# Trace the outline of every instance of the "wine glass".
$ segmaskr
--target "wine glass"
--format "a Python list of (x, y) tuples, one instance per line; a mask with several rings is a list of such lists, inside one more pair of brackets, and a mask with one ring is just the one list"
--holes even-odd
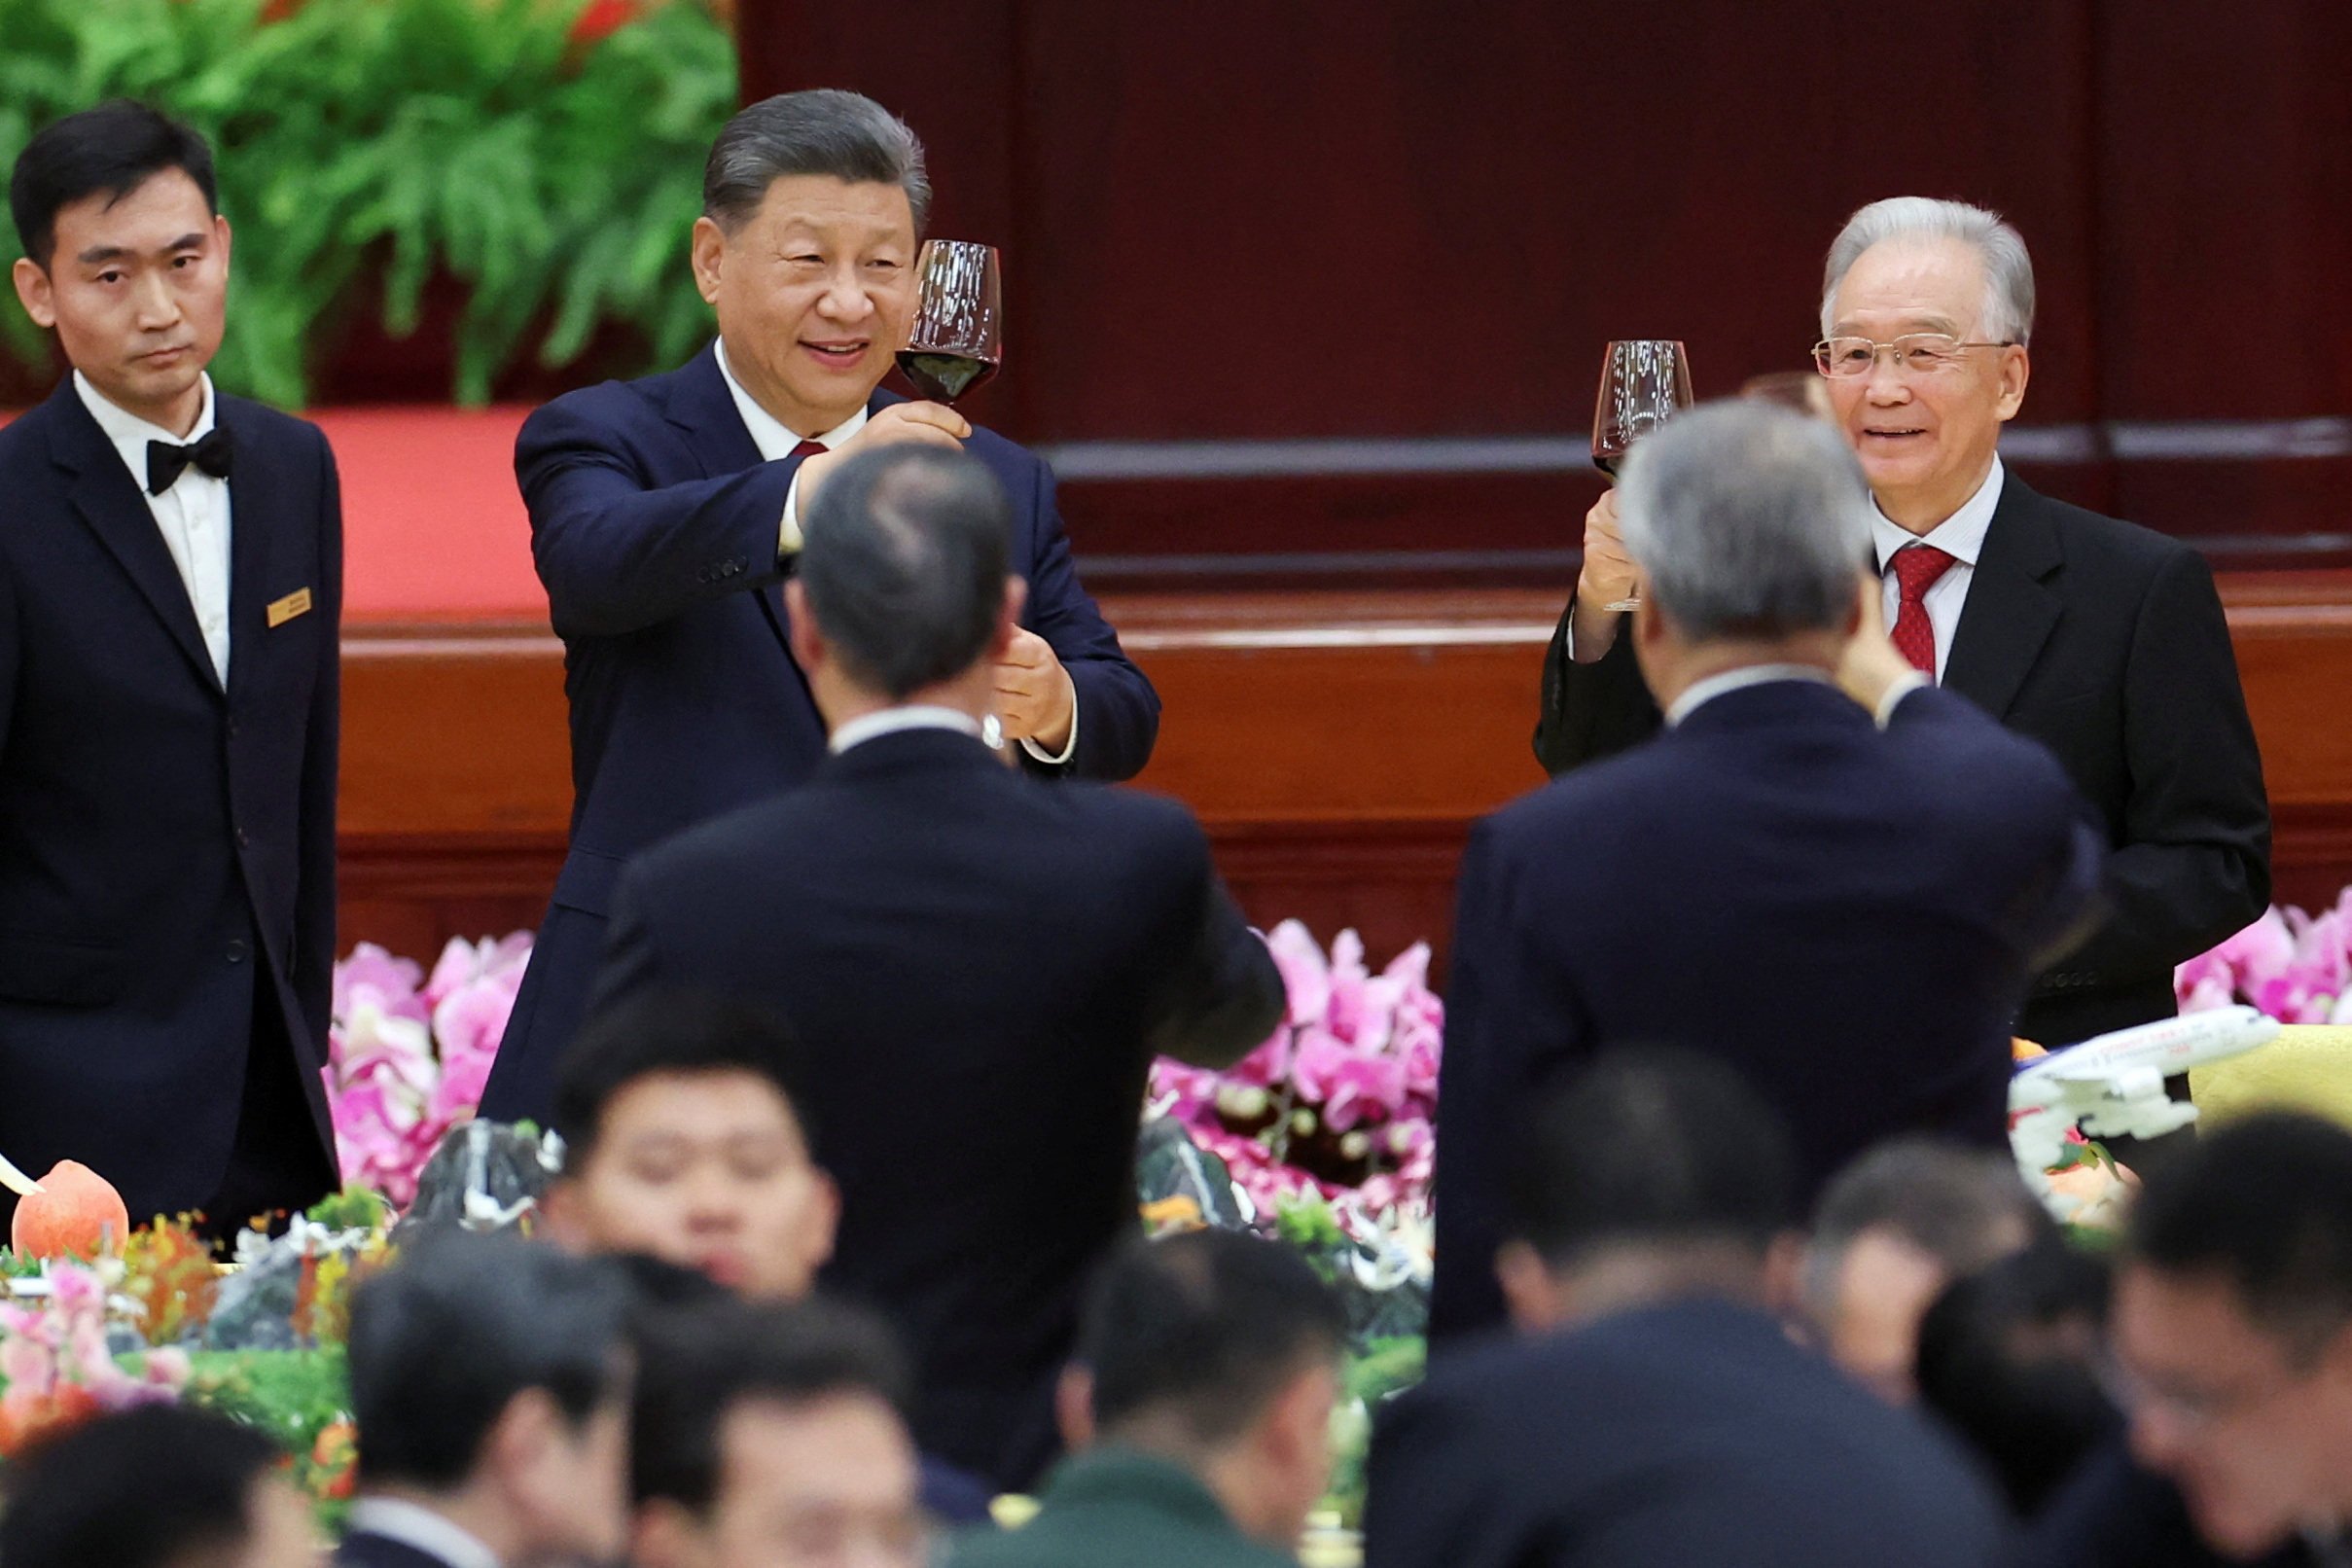
[[(1680, 340), (1612, 340), (1606, 347), (1592, 430), (1591, 452), (1594, 465), (1614, 480), (1620, 464), (1634, 443), (1693, 402), (1687, 351)], [(1639, 608), (1639, 597), (1612, 601), (1601, 608), (1613, 613)]]
[(919, 297), (906, 343), (897, 351), (898, 368), (924, 398), (951, 405), (993, 377), (1002, 363), (1001, 264), (996, 247), (973, 242), (936, 239), (924, 242), (914, 264)]

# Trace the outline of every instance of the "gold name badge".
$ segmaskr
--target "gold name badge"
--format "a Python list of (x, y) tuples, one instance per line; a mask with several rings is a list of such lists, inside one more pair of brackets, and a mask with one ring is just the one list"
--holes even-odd
[(313, 604), (312, 591), (306, 587), (267, 605), (267, 625), (273, 629), (290, 621), (310, 611)]

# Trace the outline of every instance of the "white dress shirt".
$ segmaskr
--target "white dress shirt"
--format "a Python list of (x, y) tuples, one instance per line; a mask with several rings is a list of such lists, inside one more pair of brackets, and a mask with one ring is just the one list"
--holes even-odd
[(347, 1532), (374, 1534), (405, 1545), (453, 1568), (502, 1568), (497, 1556), (474, 1535), (436, 1513), (404, 1500), (373, 1496), (360, 1498), (349, 1511)]
[(72, 375), (77, 394), (128, 467), (182, 579), (215, 672), (226, 689), (231, 652), (230, 614), (232, 509), (229, 481), (200, 472), (192, 462), (160, 495), (147, 495), (149, 442), (192, 445), (216, 427), (216, 403), (208, 374), (201, 379), (203, 402), (197, 419), (185, 438), (128, 412), (107, 400), (78, 370)]
[(830, 736), (829, 749), (837, 755), (867, 741), (893, 733), (928, 729), (956, 731), (978, 739), (982, 737), (982, 726), (963, 711), (937, 705), (908, 705), (881, 709), (844, 723)]
[(1873, 503), (1871, 524), (1877, 563), (1882, 579), (1882, 605), (1886, 624), (1891, 631), (1899, 615), (1900, 584), (1890, 565), (1894, 552), (1914, 542), (1936, 547), (1956, 560), (1926, 591), (1921, 599), (1933, 631), (1937, 682), (1941, 684), (1975, 569), (2003, 487), (2006, 473), (1997, 454), (1982, 484), (1957, 511), (1925, 535), (1915, 535), (1887, 518)]
[[(739, 414), (765, 462), (787, 458), (802, 440), (755, 401), (733, 375), (722, 339), (715, 345), (717, 363)], [(802, 536), (798, 514), (799, 477), (797, 471), (788, 490), (779, 530), (779, 557), (795, 553), (802, 548)], [(1067, 764), (1075, 754), (1079, 721), (1073, 681), (1070, 734), (1059, 753), (1049, 753), (1030, 738), (1020, 742), (1025, 752), (1042, 763), (1054, 766)], [(868, 423), (869, 411), (862, 405), (851, 416), (830, 430), (809, 439), (831, 451), (856, 435)]]

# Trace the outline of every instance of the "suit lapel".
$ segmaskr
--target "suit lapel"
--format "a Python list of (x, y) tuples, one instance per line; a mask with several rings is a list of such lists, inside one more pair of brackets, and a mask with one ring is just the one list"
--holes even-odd
[(2063, 552), (2046, 501), (2009, 473), (1962, 609), (1942, 685), (1967, 697), (1997, 719), (2005, 717), (2062, 614), (2062, 601), (2047, 583), (2064, 564)]
[(147, 500), (114, 446), (88, 411), (69, 377), (51, 398), (56, 417), (52, 442), (53, 460), (73, 477), (67, 490), (72, 504), (160, 619), (206, 687), (219, 695), (223, 689), (200, 631), (186, 586), (160, 533)]
[(317, 595), (321, 585), (283, 582), (269, 569), (274, 555), (298, 535), (287, 530), (278, 502), (293, 491), (276, 470), (282, 454), (272, 445), (251, 437), (241, 418), (224, 399), (220, 422), (232, 427), (236, 444), (236, 467), (231, 481), (230, 683), (231, 696), (249, 689), (258, 676), (258, 663), (267, 650), (267, 603), (271, 595), (306, 586)]
[[(682, 434), (707, 479), (720, 479), (752, 468), (765, 461), (740, 414), (718, 365), (715, 342), (672, 375), (664, 415)], [(769, 587), (753, 594), (780, 648), (790, 660), (789, 628), (779, 587)]]

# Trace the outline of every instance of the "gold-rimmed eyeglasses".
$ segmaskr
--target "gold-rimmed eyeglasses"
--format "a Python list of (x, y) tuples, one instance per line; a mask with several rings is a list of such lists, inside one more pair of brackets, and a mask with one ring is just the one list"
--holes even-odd
[(2014, 345), (2010, 341), (1968, 341), (1946, 334), (1929, 332), (1901, 335), (1887, 343), (1857, 336), (1825, 338), (1813, 347), (1814, 364), (1821, 374), (1835, 378), (1868, 374), (1882, 352), (1892, 354), (1896, 369), (1918, 374), (1938, 374), (1956, 365), (1965, 351), (1978, 348), (2001, 348)]

